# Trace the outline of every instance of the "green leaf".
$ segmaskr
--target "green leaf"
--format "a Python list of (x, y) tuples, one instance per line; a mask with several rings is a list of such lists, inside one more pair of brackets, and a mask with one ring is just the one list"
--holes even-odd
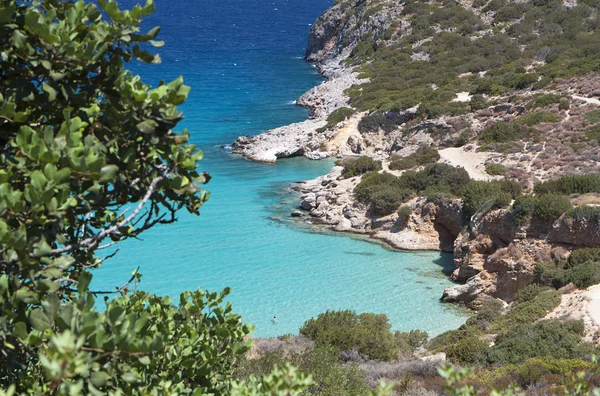
[(0, 242), (4, 241), (5, 237), (9, 237), (8, 226), (4, 220), (0, 219)]
[(106, 372), (100, 371), (96, 371), (98, 372), (93, 372), (90, 377), (90, 380), (93, 385), (97, 387), (101, 387), (104, 386), (110, 377)]
[(25, 340), (28, 336), (27, 328), (26, 324), (22, 322), (19, 322), (14, 325), (14, 328), (13, 333), (22, 340)]
[(56, 98), (56, 92), (54, 88), (49, 85), (50, 84), (45, 83), (42, 87), (42, 90), (48, 94), (48, 100), (49, 102), (53, 102)]
[(41, 309), (37, 308), (30, 311), (29, 316), (29, 320), (31, 325), (37, 330), (41, 331), (45, 330), (51, 326), (51, 321)]
[(107, 165), (103, 167), (102, 167), (100, 171), (100, 177), (99, 181), (101, 182), (114, 181), (116, 175), (119, 170), (118, 166), (114, 165)]
[(22, 288), (18, 290), (17, 289), (16, 295), (17, 299), (27, 304), (35, 303), (37, 301), (38, 297), (37, 293), (36, 293), (31, 290), (27, 288)]
[(83, 293), (87, 291), (92, 278), (92, 274), (91, 273), (87, 271), (82, 271), (79, 277), (77, 289), (78, 289), (79, 293)]
[(139, 131), (145, 134), (149, 134), (153, 133), (158, 125), (156, 121), (149, 119), (136, 124)]
[(161, 41), (149, 40), (149, 43), (156, 48), (162, 48), (164, 45), (165, 44), (164, 41), (160, 40)]
[(139, 381), (139, 378), (135, 373), (129, 372), (122, 374), (122, 376), (121, 376), (124, 381), (130, 383), (135, 383)]
[(151, 361), (149, 357), (147, 356), (143, 356), (138, 359), (141, 364), (144, 365), (150, 365)]

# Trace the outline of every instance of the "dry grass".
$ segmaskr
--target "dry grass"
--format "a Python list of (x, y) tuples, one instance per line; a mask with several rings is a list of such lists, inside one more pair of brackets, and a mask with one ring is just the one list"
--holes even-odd
[(596, 193), (588, 193), (590, 194), (586, 194), (580, 195), (571, 199), (571, 201), (572, 205), (576, 206), (585, 205), (600, 205), (600, 194)]

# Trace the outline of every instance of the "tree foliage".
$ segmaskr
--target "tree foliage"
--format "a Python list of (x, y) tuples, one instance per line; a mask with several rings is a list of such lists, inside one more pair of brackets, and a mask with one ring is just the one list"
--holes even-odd
[[(173, 223), (180, 208), (196, 214), (209, 195), (198, 186), (210, 178), (197, 170), (202, 153), (188, 142), (188, 131), (174, 132), (182, 116), (177, 107), (186, 100), (189, 90), (181, 78), (152, 88), (123, 67), (134, 60), (152, 64), (160, 59), (147, 48), (163, 46), (156, 38), (160, 28), (140, 32), (141, 20), (155, 10), (152, 1), (122, 12), (114, 1), (98, 0), (97, 4), (80, 1), (5, 1), (0, 2), (0, 360), (0, 389), (26, 394), (137, 394), (228, 393), (233, 364), (248, 347), (244, 337), (251, 331), (223, 300), (228, 293), (184, 292), (178, 302), (138, 291), (130, 293), (126, 285), (117, 289), (118, 297), (107, 303), (103, 313), (95, 310), (95, 296), (106, 291), (90, 291), (91, 271), (103, 263), (97, 251), (136, 236), (157, 225)], [(282, 369), (260, 382), (246, 386), (252, 392), (270, 388), (291, 370)], [(304, 386), (308, 379), (293, 373), (286, 386)], [(130, 281), (138, 281), (141, 276), (136, 269)]]

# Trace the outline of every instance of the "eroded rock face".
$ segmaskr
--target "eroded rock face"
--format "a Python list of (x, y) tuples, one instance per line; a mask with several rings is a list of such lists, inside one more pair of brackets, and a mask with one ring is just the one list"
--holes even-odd
[[(553, 225), (543, 225), (535, 223), (529, 223), (520, 228), (515, 225), (509, 209), (498, 209), (472, 220), (468, 227), (459, 234), (454, 245), (454, 260), (456, 268), (452, 276), (454, 280), (467, 282), (445, 290), (442, 300), (450, 302), (464, 302), (469, 305), (475, 303), (478, 296), (489, 295), (509, 302), (513, 300), (518, 290), (533, 281), (533, 271), (537, 263), (551, 259), (565, 260), (573, 249), (587, 247), (600, 246), (600, 223), (598, 219), (586, 220), (560, 217)], [(539, 230), (550, 230), (543, 233)]]
[(338, 55), (346, 48), (353, 48), (358, 42), (360, 38), (369, 37), (378, 38), (385, 34), (394, 20), (398, 20), (402, 7), (399, 2), (388, 0), (375, 2), (371, 0), (353, 0), (348, 2), (340, 2), (327, 10), (320, 16), (310, 30), (306, 52), (306, 59), (310, 61), (322, 61), (327, 58)]
[(563, 217), (556, 222), (549, 234), (548, 239), (551, 243), (573, 245), (587, 247), (596, 247), (600, 246), (600, 218), (584, 219), (565, 218)]

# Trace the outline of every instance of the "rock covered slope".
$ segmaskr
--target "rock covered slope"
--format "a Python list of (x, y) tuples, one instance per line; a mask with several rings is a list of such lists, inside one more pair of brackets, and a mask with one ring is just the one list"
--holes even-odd
[[(485, 0), (435, 1), (340, 0), (320, 17), (310, 30), (306, 58), (315, 62), (328, 81), (304, 94), (297, 102), (311, 110), (312, 119), (251, 137), (240, 137), (234, 144), (234, 153), (256, 161), (273, 162), (282, 157), (303, 156), (314, 160), (328, 156), (364, 155), (383, 161), (381, 172), (399, 176), (422, 169), (426, 162), (391, 170), (393, 163), (416, 152), (422, 146), (438, 150), (437, 161), (466, 169), (472, 180), (492, 181), (509, 178), (518, 182), (527, 196), (542, 196), (533, 186), (560, 176), (600, 173), (600, 77), (597, 66), (600, 61), (600, 5), (591, 0), (565, 3), (558, 0), (532, 1)], [(437, 249), (454, 253), (456, 268), (452, 278), (465, 283), (444, 292), (443, 300), (464, 302), (476, 308), (486, 295), (512, 301), (518, 289), (534, 280), (537, 264), (552, 262), (559, 266), (578, 248), (600, 246), (598, 215), (593, 206), (600, 203), (600, 186), (585, 190), (553, 191), (586, 215), (559, 212), (544, 224), (530, 217), (523, 223), (516, 214), (523, 205), (538, 211), (523, 197), (477, 208), (481, 213), (465, 219), (462, 193), (447, 194), (443, 199), (430, 199), (433, 191), (415, 191), (395, 206), (401, 210), (375, 215), (370, 202), (358, 199), (355, 190), (365, 176), (342, 177), (342, 167), (335, 167), (329, 174), (300, 185), (301, 206), (311, 222), (339, 231), (366, 234), (401, 249)]]

